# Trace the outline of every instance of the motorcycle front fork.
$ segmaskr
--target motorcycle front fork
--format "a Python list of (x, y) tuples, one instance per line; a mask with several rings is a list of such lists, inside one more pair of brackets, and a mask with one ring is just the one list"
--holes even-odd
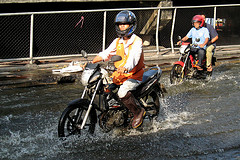
[(184, 76), (184, 70), (186, 66), (187, 61), (189, 57), (190, 52), (189, 51), (184, 61), (184, 64), (181, 71), (181, 77), (183, 80)]
[[(80, 129), (84, 129), (83, 128), (85, 125), (90, 112), (91, 111), (93, 102), (96, 96), (96, 94), (102, 81), (102, 79), (100, 79), (97, 84), (94, 92), (89, 105), (88, 108), (88, 109), (85, 115), (82, 123)], [(86, 86), (83, 94), (82, 97), (84, 97), (84, 95), (86, 92), (87, 89)]]

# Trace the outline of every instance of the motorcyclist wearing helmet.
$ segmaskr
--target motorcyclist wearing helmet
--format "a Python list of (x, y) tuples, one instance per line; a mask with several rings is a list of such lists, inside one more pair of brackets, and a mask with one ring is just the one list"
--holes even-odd
[(118, 96), (124, 105), (132, 112), (134, 116), (132, 122), (132, 127), (135, 128), (139, 127), (143, 123), (143, 118), (146, 112), (135, 99), (135, 98), (130, 91), (136, 88), (139, 84), (142, 78), (144, 72), (143, 67), (144, 69), (144, 57), (142, 49), (142, 39), (135, 35), (134, 32), (137, 25), (137, 21), (136, 17), (133, 12), (125, 10), (118, 13), (115, 18), (115, 27), (118, 37), (110, 45), (107, 49), (100, 53), (93, 59), (92, 63), (96, 63), (102, 61), (102, 60), (106, 61), (110, 59), (114, 55), (118, 55), (122, 57), (122, 60), (114, 63), (114, 64), (117, 69), (112, 75), (113, 83), (120, 85), (118, 92)]
[[(218, 34), (216, 30), (214, 29), (212, 25), (208, 24), (208, 23), (203, 23), (202, 27), (203, 26), (206, 27), (208, 29), (210, 37), (209, 41), (207, 45), (206, 52), (206, 62), (207, 70), (208, 72), (212, 72), (212, 58), (214, 51), (216, 47), (216, 42), (218, 39)], [(204, 13), (199, 14), (203, 17), (204, 21), (205, 22), (206, 16)]]
[[(205, 56), (206, 51), (206, 46), (208, 42), (209, 38), (209, 32), (207, 28), (201, 26), (204, 22), (204, 20), (202, 16), (200, 15), (195, 15), (192, 19), (192, 23), (193, 27), (183, 39), (177, 43), (178, 45), (183, 41), (185, 41), (189, 39), (190, 38), (192, 38), (192, 43), (199, 45), (193, 50), (198, 53), (198, 59), (199, 61), (197, 65), (197, 69), (199, 70), (203, 70), (202, 66), (202, 62)], [(201, 39), (200, 40), (200, 41), (197, 40)]]

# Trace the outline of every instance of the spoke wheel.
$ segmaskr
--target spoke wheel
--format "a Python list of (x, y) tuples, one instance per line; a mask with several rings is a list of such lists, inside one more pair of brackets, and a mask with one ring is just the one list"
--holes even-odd
[(90, 132), (88, 133), (93, 134), (95, 130), (96, 118), (96, 113), (95, 109), (93, 109), (91, 110), (86, 122), (86, 123), (82, 130), (80, 128), (82, 124), (84, 118), (87, 111), (86, 107), (68, 106), (64, 111), (59, 121), (58, 128), (58, 136), (61, 137), (67, 137), (73, 135), (81, 135), (83, 131)]
[(180, 65), (178, 64), (175, 64), (172, 69), (170, 75), (170, 80), (171, 84), (178, 84), (182, 82), (184, 77), (184, 70), (182, 74), (182, 68), (184, 68)]

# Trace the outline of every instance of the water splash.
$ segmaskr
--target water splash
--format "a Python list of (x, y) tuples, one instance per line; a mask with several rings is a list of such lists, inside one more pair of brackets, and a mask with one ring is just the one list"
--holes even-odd
[[(10, 90), (3, 90), (6, 94), (2, 95), (5, 109), (1, 108), (0, 125), (0, 137), (1, 141), (0, 146), (0, 157), (3, 159), (94, 159), (112, 159), (113, 157), (117, 159), (167, 159), (171, 158), (194, 159), (217, 159), (222, 156), (224, 159), (239, 158), (239, 127), (240, 122), (239, 115), (239, 65), (230, 68), (226, 65), (226, 69), (222, 69), (222, 65), (216, 68), (211, 79), (205, 80), (187, 81), (180, 85), (171, 85), (169, 82), (169, 77), (163, 75), (161, 81), (165, 86), (168, 92), (165, 97), (161, 102), (160, 116), (152, 122), (146, 120), (141, 128), (128, 130), (120, 129), (116, 129), (108, 133), (103, 133), (99, 127), (96, 127), (96, 131), (93, 136), (85, 133), (80, 136), (73, 136), (64, 141), (60, 140), (57, 136), (57, 123), (62, 111), (70, 100), (78, 98), (80, 89), (74, 85), (62, 85), (51, 87), (40, 87), (31, 92), (32, 89)], [(19, 107), (13, 103), (21, 104), (21, 99), (25, 99), (24, 104)]]

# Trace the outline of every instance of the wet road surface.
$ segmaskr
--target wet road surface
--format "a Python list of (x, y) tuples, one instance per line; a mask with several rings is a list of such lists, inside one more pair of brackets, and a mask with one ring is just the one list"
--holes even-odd
[(164, 73), (161, 80), (168, 92), (162, 101), (161, 112), (157, 120), (152, 124), (146, 121), (140, 130), (131, 130), (127, 132), (117, 129), (109, 133), (103, 133), (98, 126), (93, 136), (89, 135), (83, 135), (80, 137), (72, 137), (64, 141), (59, 140), (57, 136), (57, 125), (61, 113), (69, 102), (74, 99), (79, 98), (83, 89), (82, 88), (79, 81), (71, 84), (53, 85), (34, 87), (27, 87), (0, 90), (0, 152), (1, 159), (147, 159), (151, 160), (156, 159), (240, 159), (240, 77), (239, 73), (240, 69), (240, 64), (223, 64), (215, 68), (211, 78), (204, 80), (190, 80), (176, 86), (169, 83), (169, 73)]

